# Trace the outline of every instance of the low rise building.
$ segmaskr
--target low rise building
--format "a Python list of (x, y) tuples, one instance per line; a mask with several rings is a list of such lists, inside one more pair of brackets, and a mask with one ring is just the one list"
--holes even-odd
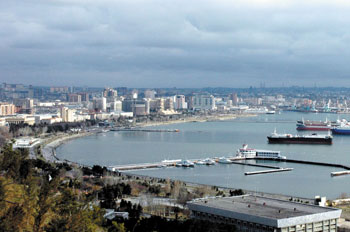
[(35, 117), (31, 116), (21, 115), (17, 115), (19, 116), (10, 117), (6, 117), (5, 119), (7, 124), (8, 122), (9, 126), (10, 124), (14, 124), (18, 125), (19, 124), (23, 124), (34, 125), (35, 123)]
[(210, 198), (193, 200), (187, 204), (192, 214), (193, 218), (225, 223), (234, 225), (238, 231), (284, 232), (319, 231), (337, 231), (337, 222), (340, 217), (342, 210), (333, 208), (316, 206), (316, 205), (305, 204), (251, 195), (244, 195), (242, 196), (228, 197)]

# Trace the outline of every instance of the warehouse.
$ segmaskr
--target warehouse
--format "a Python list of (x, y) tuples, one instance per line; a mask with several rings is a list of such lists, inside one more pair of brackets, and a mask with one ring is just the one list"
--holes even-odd
[(209, 198), (196, 199), (188, 203), (188, 206), (191, 211), (193, 218), (226, 223), (234, 225), (238, 231), (259, 231), (263, 232), (268, 231), (278, 232), (321, 231), (337, 231), (337, 220), (340, 218), (341, 210), (332, 208), (280, 200), (258, 196), (246, 195), (241, 196)]

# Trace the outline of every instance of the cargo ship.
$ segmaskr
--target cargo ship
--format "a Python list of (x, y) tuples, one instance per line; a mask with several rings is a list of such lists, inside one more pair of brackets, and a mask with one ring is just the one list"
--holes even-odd
[(345, 135), (350, 135), (350, 126), (348, 122), (342, 122), (341, 125), (336, 127), (332, 128), (332, 134)]
[(333, 137), (330, 135), (319, 135), (315, 134), (307, 135), (302, 135), (282, 134), (277, 134), (276, 131), (269, 136), (267, 136), (269, 144), (322, 144), (331, 145)]
[(315, 121), (305, 120), (305, 121), (302, 119), (303, 120), (297, 121), (296, 127), (297, 126), (296, 130), (303, 130), (322, 131), (328, 131), (335, 127), (339, 126), (339, 122), (332, 122), (327, 120), (322, 122), (323, 121)]

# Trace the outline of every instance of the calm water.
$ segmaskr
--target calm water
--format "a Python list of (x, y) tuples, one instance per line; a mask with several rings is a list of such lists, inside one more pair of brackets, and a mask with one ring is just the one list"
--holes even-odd
[[(333, 145), (268, 145), (266, 136), (276, 128), (277, 132), (297, 134), (295, 122), (300, 118), (318, 120), (335, 120), (339, 118), (350, 118), (350, 115), (322, 114), (309, 114), (290, 112), (285, 112), (279, 115), (263, 115), (255, 117), (234, 119), (230, 121), (176, 124), (157, 127), (167, 129), (180, 129), (179, 133), (126, 132), (110, 132), (82, 138), (68, 142), (57, 149), (58, 157), (86, 164), (98, 164), (107, 166), (123, 164), (143, 163), (168, 159), (181, 159), (204, 158), (209, 157), (235, 155), (237, 149), (241, 147), (243, 143), (248, 143), (251, 148), (277, 150), (289, 158), (316, 161), (321, 161), (346, 164), (350, 165), (350, 136), (334, 136)], [(330, 172), (343, 170), (335, 168), (287, 163), (275, 163), (275, 165), (294, 168), (294, 171), (262, 175), (244, 176), (245, 171), (262, 170), (262, 168), (238, 165), (217, 165), (209, 167), (197, 167), (188, 169), (180, 168), (171, 168), (135, 171), (137, 173), (151, 176), (176, 179), (206, 184), (274, 193), (279, 193), (304, 197), (313, 197), (318, 194), (330, 198), (336, 198), (342, 193), (350, 193), (350, 176), (331, 178)]]

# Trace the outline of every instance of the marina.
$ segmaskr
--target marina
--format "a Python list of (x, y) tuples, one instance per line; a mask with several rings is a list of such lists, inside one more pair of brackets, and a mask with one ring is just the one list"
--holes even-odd
[[(219, 160), (221, 159), (211, 158), (203, 160), (212, 160), (213, 163), (207, 164), (201, 160), (166, 160), (161, 162), (151, 163), (137, 164), (117, 166), (110, 166), (109, 168), (114, 171), (128, 171), (140, 169), (152, 169), (157, 168), (176, 167), (193, 168), (199, 162), (203, 162), (202, 165), (214, 165), (215, 162), (220, 163)], [(221, 163), (222, 164), (228, 164), (243, 165), (257, 167), (266, 168), (270, 169), (266, 170), (247, 172), (243, 174), (247, 175), (266, 174), (280, 172), (288, 171), (292, 171), (294, 168), (285, 168), (278, 166), (274, 166), (270, 165), (249, 163), (243, 161), (250, 160), (263, 160), (267, 161), (272, 160), (276, 161), (276, 158), (260, 157), (251, 157), (243, 158), (238, 156), (231, 158), (225, 158), (231, 162)], [(296, 160), (284, 158), (285, 159), (279, 159), (278, 162), (295, 163), (309, 165), (327, 166), (328, 167), (341, 168), (346, 170), (350, 170), (350, 166), (339, 164), (319, 162), (310, 161)], [(339, 172), (331, 172), (331, 176), (337, 176), (346, 175), (350, 174), (350, 171), (341, 171)]]

